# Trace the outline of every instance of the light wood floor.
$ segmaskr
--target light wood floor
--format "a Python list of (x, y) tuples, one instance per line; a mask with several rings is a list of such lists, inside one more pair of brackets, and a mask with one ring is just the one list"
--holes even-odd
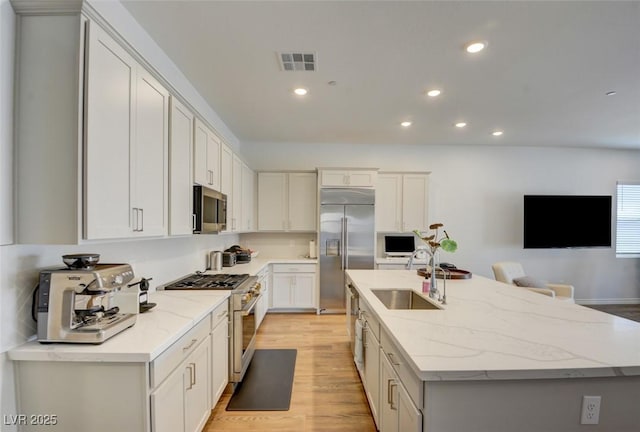
[(286, 314), (268, 314), (262, 324), (256, 340), (256, 348), (297, 348), (296, 365), (290, 411), (224, 411), (231, 394), (225, 393), (212, 412), (203, 432), (246, 431), (310, 432), (314, 431), (375, 432), (375, 427), (350, 350), (344, 315)]

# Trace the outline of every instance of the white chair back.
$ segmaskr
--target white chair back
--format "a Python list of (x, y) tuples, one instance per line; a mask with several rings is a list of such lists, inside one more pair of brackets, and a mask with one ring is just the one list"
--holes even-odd
[(504, 283), (513, 284), (513, 279), (525, 276), (524, 270), (521, 264), (517, 262), (511, 262), (505, 261), (503, 262), (498, 262), (492, 265), (492, 269), (496, 280)]

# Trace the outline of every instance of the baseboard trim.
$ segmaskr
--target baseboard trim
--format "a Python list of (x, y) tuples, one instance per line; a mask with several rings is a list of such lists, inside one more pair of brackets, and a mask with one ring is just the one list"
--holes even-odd
[(616, 304), (640, 304), (640, 298), (607, 298), (603, 299), (575, 299), (575, 303), (582, 305), (593, 305)]

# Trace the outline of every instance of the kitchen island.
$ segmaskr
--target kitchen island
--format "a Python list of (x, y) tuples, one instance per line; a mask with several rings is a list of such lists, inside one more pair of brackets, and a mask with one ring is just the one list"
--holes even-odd
[[(422, 279), (415, 271), (397, 270), (348, 270), (347, 274), (367, 312), (380, 327), (380, 366), (388, 357), (397, 372), (396, 381), (401, 381), (420, 417), (422, 431), (580, 431), (583, 396), (601, 396), (600, 424), (588, 426), (591, 431), (637, 431), (640, 424), (640, 413), (637, 407), (640, 400), (640, 323), (603, 313), (568, 302), (560, 301), (520, 288), (477, 276), (464, 280), (447, 280), (447, 304), (438, 309), (420, 310), (390, 310), (373, 294), (372, 289), (410, 289), (420, 292)], [(388, 393), (381, 381), (379, 392), (379, 423), (386, 432), (384, 414), (388, 396), (394, 399), (393, 387)], [(398, 352), (386, 357), (385, 343)], [(398, 401), (391, 400), (391, 405), (397, 409)], [(439, 280), (439, 290), (444, 284)]]

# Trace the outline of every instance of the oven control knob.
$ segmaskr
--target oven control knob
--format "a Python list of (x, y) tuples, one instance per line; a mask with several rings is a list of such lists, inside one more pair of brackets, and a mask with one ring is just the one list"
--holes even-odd
[(248, 302), (251, 298), (251, 294), (249, 293), (245, 294), (243, 294), (241, 298), (243, 302)]
[(122, 285), (123, 281), (123, 279), (122, 275), (115, 275), (113, 279), (115, 285)]

